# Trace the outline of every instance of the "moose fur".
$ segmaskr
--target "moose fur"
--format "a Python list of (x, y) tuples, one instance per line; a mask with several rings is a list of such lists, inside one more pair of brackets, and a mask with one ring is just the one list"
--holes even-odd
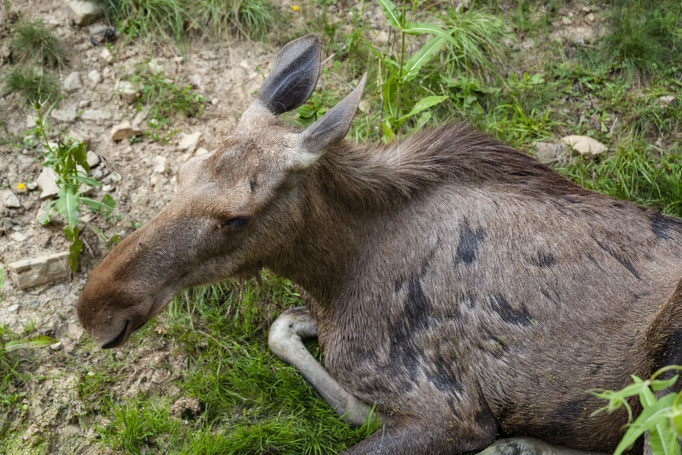
[(93, 272), (78, 303), (78, 315), (85, 328), (106, 347), (120, 346), (132, 332), (159, 311), (182, 288), (258, 271), (264, 266), (296, 282), (314, 298), (308, 304), (330, 375), (354, 397), (377, 408), (387, 419), (383, 429), (349, 450), (349, 454), (461, 453), (486, 448), (500, 435), (531, 436), (576, 449), (612, 451), (622, 435), (625, 413), (590, 415), (604, 404), (588, 392), (594, 388), (621, 389), (633, 374), (646, 378), (660, 366), (681, 361), (682, 314), (682, 221), (580, 188), (529, 156), (462, 125), (448, 125), (387, 145), (355, 145), (343, 140), (357, 106), (364, 83), (310, 128), (300, 132), (280, 121), (276, 115), (301, 105), (310, 95), (319, 75), (320, 47), (316, 36), (306, 36), (284, 46), (259, 96), (219, 151), (188, 162), (179, 174), (179, 194), (157, 217), (122, 241)]

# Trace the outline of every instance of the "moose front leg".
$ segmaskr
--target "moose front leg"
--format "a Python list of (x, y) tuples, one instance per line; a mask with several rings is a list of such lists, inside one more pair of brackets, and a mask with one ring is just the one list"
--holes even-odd
[[(350, 424), (358, 426), (362, 425), (371, 411), (370, 407), (345, 390), (308, 351), (303, 344), (302, 339), (316, 337), (317, 333), (316, 323), (308, 311), (306, 307), (297, 307), (283, 312), (274, 322), (270, 328), (268, 342), (270, 350), (282, 360), (297, 369), (301, 374), (343, 419)], [(379, 416), (385, 423), (385, 417)]]
[(520, 454), (527, 455), (599, 455), (601, 454), (594, 452), (586, 452), (568, 448), (561, 446), (556, 446), (535, 438), (525, 437), (514, 437), (496, 441), (493, 445), (478, 453), (477, 455), (516, 455)]

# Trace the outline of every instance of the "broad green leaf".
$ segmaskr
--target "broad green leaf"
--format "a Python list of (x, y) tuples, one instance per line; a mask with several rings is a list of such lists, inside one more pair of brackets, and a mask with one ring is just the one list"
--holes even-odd
[[(645, 406), (639, 416), (629, 427), (616, 449), (613, 455), (619, 455), (629, 448), (645, 431), (652, 431), (652, 434), (664, 426), (668, 426), (668, 430), (672, 430), (669, 426), (668, 420), (673, 413), (673, 403), (675, 398), (675, 394), (669, 394), (656, 401), (650, 406)], [(679, 447), (677, 452), (660, 452), (669, 455), (673, 453), (679, 454)], [(664, 429), (664, 437), (667, 437)]]
[(443, 38), (436, 37), (431, 39), (404, 64), (403, 71), (403, 81), (409, 81), (415, 78), (418, 74), (422, 66), (430, 61), (440, 49), (441, 49), (445, 42)]
[(401, 118), (403, 121), (429, 108), (442, 102), (449, 97), (446, 96), (431, 96), (420, 99), (414, 106), (410, 112), (402, 117)]
[(80, 197), (80, 201), (94, 212), (104, 215), (108, 215), (112, 212), (115, 207), (116, 203), (112, 197), (105, 193), (101, 201), (94, 200), (90, 198), (84, 197)]
[(79, 211), (78, 210), (78, 205), (79, 197), (76, 195), (75, 190), (72, 186), (62, 186), (59, 190), (58, 198), (55, 204), (57, 210), (64, 219), (68, 226), (76, 226), (78, 222)]
[(651, 380), (651, 389), (654, 391), (658, 391), (666, 389), (672, 386), (677, 380), (679, 375), (676, 375), (668, 380)]
[(384, 82), (382, 86), (382, 94), (384, 105), (384, 114), (391, 118), (396, 118), (398, 114), (396, 110), (397, 100), (397, 84), (396, 80), (392, 77), (388, 77)]
[(394, 3), (390, 0), (377, 0), (381, 7), (383, 8), (385, 16), (390, 26), (398, 30), (403, 29), (401, 25), (402, 21), (401, 16), (396, 7)]
[(102, 185), (100, 182), (95, 179), (91, 177), (81, 175), (77, 175), (73, 177), (76, 180), (84, 183), (90, 186), (97, 187), (101, 187)]
[(414, 35), (421, 34), (431, 34), (437, 37), (442, 38), (448, 41), (453, 45), (457, 46), (457, 42), (451, 37), (452, 33), (434, 25), (426, 23), (418, 23), (414, 22), (406, 25), (403, 29), (405, 33)]
[(431, 119), (431, 113), (427, 111), (423, 113), (420, 117), (417, 122), (416, 129), (419, 130)]
[(33, 338), (25, 338), (8, 342), (4, 346), (4, 351), (12, 351), (20, 349), (35, 348), (39, 348), (47, 346), (58, 342), (58, 340), (52, 338), (47, 336), (41, 336)]

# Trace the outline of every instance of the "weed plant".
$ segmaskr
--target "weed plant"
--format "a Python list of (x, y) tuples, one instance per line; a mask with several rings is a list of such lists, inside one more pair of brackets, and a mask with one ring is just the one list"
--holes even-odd
[(23, 96), (28, 105), (32, 106), (36, 103), (45, 104), (51, 104), (55, 102), (60, 98), (61, 94), (59, 83), (55, 77), (50, 73), (41, 69), (31, 66), (18, 66), (10, 69), (4, 78), (3, 83), (3, 95), (17, 93)]
[(63, 66), (66, 62), (66, 54), (57, 37), (50, 32), (41, 20), (32, 20), (22, 19), (12, 27), (14, 36), (10, 41), (10, 48), (12, 53), (12, 57), (21, 63), (25, 63), (31, 61), (48, 68), (55, 68)]
[(128, 79), (140, 89), (140, 94), (135, 100), (137, 111), (149, 108), (149, 125), (158, 132), (152, 133), (153, 139), (160, 140), (160, 135), (158, 131), (166, 128), (173, 117), (179, 114), (194, 117), (200, 116), (204, 111), (206, 100), (201, 94), (195, 92), (190, 85), (177, 85), (162, 72), (152, 68), (149, 61), (135, 65), (134, 73)]
[[(71, 243), (69, 251), (68, 262), (72, 271), (76, 271), (79, 264), (79, 257), (83, 245), (79, 237), (79, 220), (80, 206), (83, 205), (98, 214), (109, 215), (115, 207), (115, 202), (112, 197), (106, 194), (98, 201), (84, 195), (87, 190), (93, 187), (102, 187), (98, 181), (88, 176), (89, 168), (86, 158), (86, 144), (68, 138), (64, 140), (60, 139), (54, 147), (50, 142), (47, 135), (47, 125), (45, 119), (52, 108), (43, 113), (43, 106), (36, 102), (34, 107), (38, 116), (35, 127), (26, 133), (34, 136), (45, 150), (43, 166), (54, 169), (57, 177), (56, 184), (59, 189), (58, 198), (48, 203), (43, 209), (38, 221), (42, 224), (47, 224), (58, 213), (65, 222), (64, 232)], [(83, 185), (86, 189), (82, 190)]]

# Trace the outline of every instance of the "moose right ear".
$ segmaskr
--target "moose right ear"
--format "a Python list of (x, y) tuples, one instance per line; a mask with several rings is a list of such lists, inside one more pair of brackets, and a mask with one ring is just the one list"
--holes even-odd
[(307, 101), (316, 86), (320, 71), (321, 59), (321, 46), (319, 38), (315, 35), (310, 34), (290, 42), (283, 47), (278, 54), (272, 70), (260, 90), (257, 99), (270, 111), (276, 115), (295, 109)]

